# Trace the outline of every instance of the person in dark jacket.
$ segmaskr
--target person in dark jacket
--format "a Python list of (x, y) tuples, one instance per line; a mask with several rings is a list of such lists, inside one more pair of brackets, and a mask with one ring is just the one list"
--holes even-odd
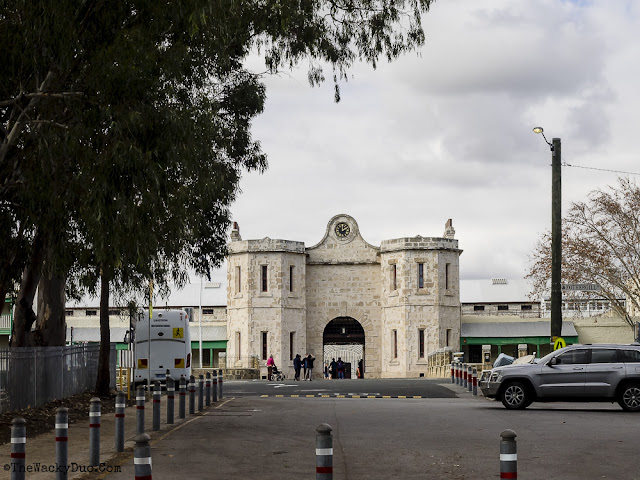
[(309, 355), (305, 358), (306, 371), (306, 375), (305, 380), (307, 379), (310, 381), (312, 380), (313, 362), (314, 364), (315, 356), (314, 358), (311, 354), (307, 354)]
[(294, 357), (293, 363), (295, 374), (294, 379), (297, 381), (301, 380), (300, 379), (300, 372), (302, 367), (302, 363), (300, 354), (296, 354), (295, 359)]
[(337, 377), (337, 364), (334, 357), (332, 360), (329, 366), (330, 372), (330, 378), (332, 379), (336, 379)]

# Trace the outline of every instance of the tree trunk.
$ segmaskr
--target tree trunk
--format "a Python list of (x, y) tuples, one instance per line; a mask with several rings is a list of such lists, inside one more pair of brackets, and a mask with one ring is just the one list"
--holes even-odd
[(64, 346), (66, 339), (65, 308), (65, 280), (64, 276), (59, 276), (53, 273), (43, 275), (40, 281), (38, 289), (38, 311), (36, 323), (36, 329), (34, 333), (34, 344), (42, 346)]
[(24, 347), (33, 345), (33, 339), (31, 333), (31, 328), (36, 319), (33, 309), (33, 302), (39, 280), (41, 276), (44, 253), (44, 236), (39, 229), (35, 236), (28, 265), (24, 270), (20, 288), (15, 309), (15, 316), (13, 322), (10, 347)]
[(96, 384), (96, 395), (108, 395), (110, 390), (110, 374), (109, 370), (110, 348), (109, 311), (109, 292), (110, 270), (104, 266), (101, 271), (100, 304), (100, 348), (98, 370)]

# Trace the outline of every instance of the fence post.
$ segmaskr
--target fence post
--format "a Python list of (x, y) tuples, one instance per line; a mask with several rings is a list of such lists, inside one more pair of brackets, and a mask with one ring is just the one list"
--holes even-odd
[(89, 415), (90, 419), (89, 444), (89, 466), (99, 466), (100, 462), (100, 430), (101, 400), (97, 397), (93, 397), (90, 401), (90, 406)]
[(191, 415), (195, 414), (195, 376), (191, 374), (189, 381), (189, 414)]
[(507, 429), (500, 434), (501, 438), (500, 445), (500, 479), (517, 479), (517, 447), (515, 437), (517, 436), (514, 431)]
[(205, 404), (207, 407), (211, 405), (211, 376), (210, 372), (206, 372), (205, 383)]
[(152, 480), (152, 472), (151, 451), (149, 443), (150, 439), (149, 435), (143, 433), (137, 435), (134, 439), (135, 443), (134, 452), (134, 475), (136, 479)]
[(167, 424), (174, 424), (174, 415), (175, 393), (175, 381), (171, 376), (167, 376), (166, 380), (167, 400)]
[(125, 409), (126, 405), (125, 400), (125, 395), (123, 391), (118, 391), (115, 402), (115, 452), (124, 452), (125, 432)]
[(455, 364), (451, 363), (451, 383), (454, 384), (455, 382), (455, 378), (454, 365)]
[(467, 389), (468, 385), (467, 372), (467, 365), (468, 364), (464, 363), (462, 365), (462, 381), (463, 379), (462, 387), (465, 389)]
[(185, 418), (185, 414), (186, 380), (184, 375), (180, 376), (179, 397), (179, 418), (183, 419)]
[(67, 480), (68, 454), (68, 409), (64, 407), (59, 407), (56, 412), (55, 425), (56, 457), (56, 480)]
[(470, 366), (469, 365), (467, 373), (468, 383), (468, 391), (471, 392), (472, 392), (473, 388), (473, 384), (472, 377), (473, 368)]
[(160, 431), (160, 418), (161, 396), (161, 388), (160, 383), (157, 379), (154, 383), (153, 400), (152, 423), (152, 431)]
[(199, 374), (198, 381), (198, 410), (199, 412), (203, 410), (204, 402), (204, 397), (203, 399), (204, 391), (204, 378), (203, 374)]
[(472, 391), (474, 396), (477, 396), (478, 392), (477, 391), (477, 370), (474, 366), (472, 373), (472, 384), (473, 382)]
[(145, 409), (145, 391), (143, 386), (139, 386), (136, 391), (136, 434), (144, 433), (145, 427), (144, 411)]
[(25, 467), (26, 445), (26, 421), (20, 417), (12, 419), (11, 436), (11, 480), (25, 480)]
[(332, 429), (330, 425), (326, 424), (321, 424), (317, 427), (316, 442), (316, 480), (333, 480), (333, 457), (332, 438), (331, 433)]
[(221, 401), (223, 398), (223, 370), (219, 368), (218, 373), (218, 399)]
[(217, 393), (218, 387), (217, 389), (218, 379), (217, 372), (214, 368), (212, 375), (212, 400), (214, 403), (218, 401), (218, 397)]

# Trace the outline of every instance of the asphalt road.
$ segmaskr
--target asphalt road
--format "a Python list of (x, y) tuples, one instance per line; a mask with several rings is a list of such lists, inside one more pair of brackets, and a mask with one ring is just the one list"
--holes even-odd
[(441, 380), (426, 379), (359, 379), (296, 381), (287, 380), (280, 382), (272, 382), (264, 380), (232, 381), (225, 382), (224, 391), (226, 396), (245, 397), (267, 395), (271, 396), (278, 395), (290, 396), (295, 395), (302, 396), (309, 395), (320, 396), (325, 395), (336, 396), (340, 395), (347, 396), (417, 396), (425, 398), (456, 398), (456, 393), (443, 385)]
[[(225, 396), (235, 391), (256, 391), (243, 397), (236, 396), (186, 422), (157, 440), (152, 447), (154, 480), (182, 478), (199, 479), (285, 479), (315, 478), (315, 430), (320, 423), (332, 426), (334, 479), (499, 479), (499, 451), (500, 433), (507, 428), (517, 432), (519, 479), (640, 479), (637, 458), (640, 415), (626, 413), (611, 403), (583, 404), (570, 403), (534, 404), (525, 411), (508, 411), (498, 402), (472, 396), (457, 387), (423, 380), (426, 389), (449, 391), (448, 397), (412, 399), (356, 398), (258, 397), (263, 387), (251, 387), (244, 382), (227, 382)], [(110, 474), (107, 478), (116, 480), (133, 478), (133, 462), (127, 462), (120, 473)], [(401, 388), (384, 379), (376, 390)]]

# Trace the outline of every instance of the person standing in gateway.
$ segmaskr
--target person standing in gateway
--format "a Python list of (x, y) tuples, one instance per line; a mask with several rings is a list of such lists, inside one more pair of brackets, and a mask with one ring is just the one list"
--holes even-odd
[(315, 358), (311, 354), (307, 354), (309, 355), (305, 358), (306, 370), (306, 374), (305, 381), (307, 378), (310, 382), (312, 379), (312, 374), (313, 366)]
[(295, 359), (294, 357), (293, 364), (295, 373), (294, 380), (299, 381), (300, 379), (300, 372), (302, 367), (302, 363), (300, 354), (296, 354)]

